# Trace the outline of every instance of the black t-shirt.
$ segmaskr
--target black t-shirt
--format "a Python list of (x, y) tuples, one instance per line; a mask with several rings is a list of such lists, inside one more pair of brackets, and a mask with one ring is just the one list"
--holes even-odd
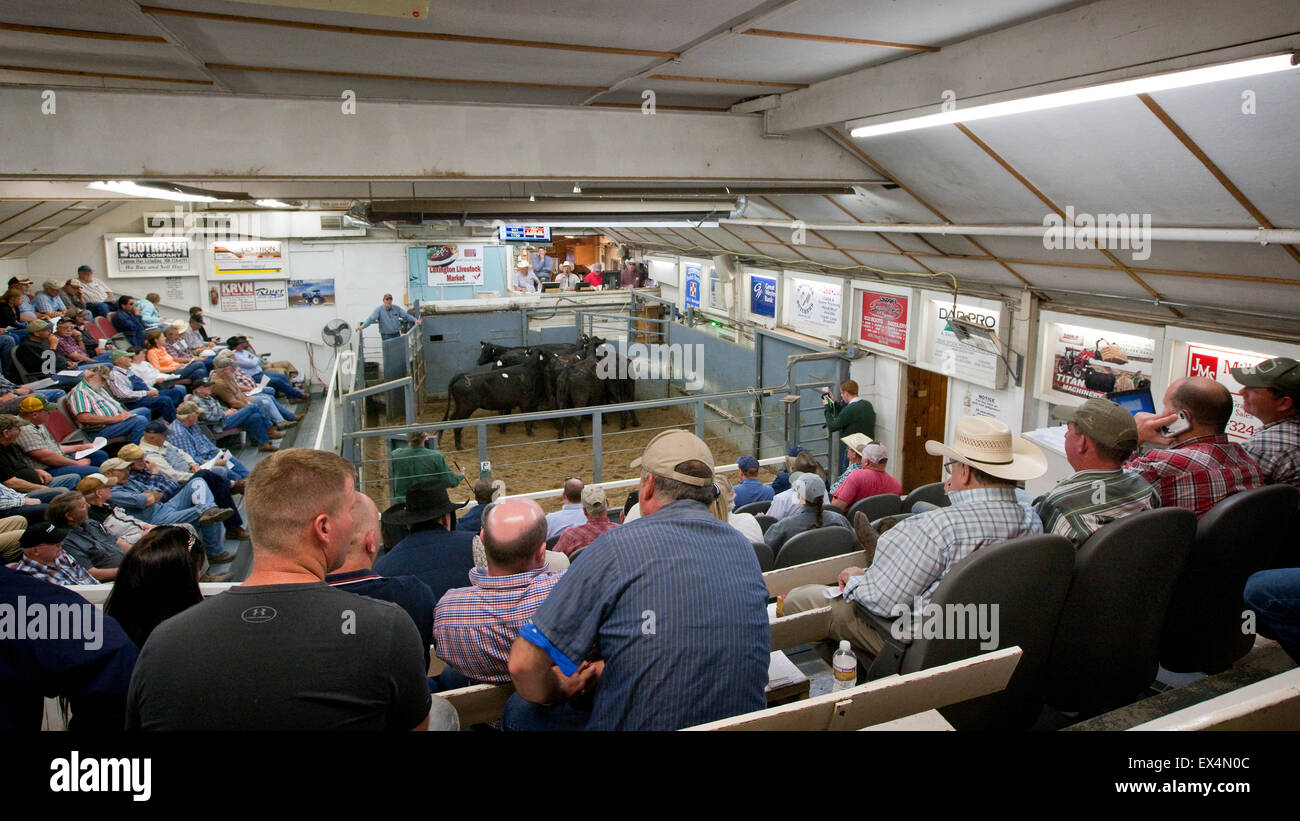
[(425, 719), (431, 706), (421, 639), (409, 616), (399, 606), (339, 591), (322, 583), (236, 587), (180, 613), (156, 627), (142, 651), (128, 694), (127, 730), (411, 730)]
[(22, 451), (15, 445), (0, 446), (0, 482), (5, 482), (12, 478), (17, 477), (33, 484), (42, 484), (40, 478), (27, 462)]

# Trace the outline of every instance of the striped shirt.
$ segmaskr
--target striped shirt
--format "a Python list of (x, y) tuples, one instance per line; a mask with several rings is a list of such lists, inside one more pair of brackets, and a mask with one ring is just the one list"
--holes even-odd
[(553, 549), (557, 552), (570, 556), (586, 547), (601, 534), (617, 526), (617, 523), (610, 521), (606, 512), (596, 516), (588, 516), (584, 523), (572, 525), (563, 530)]
[(1067, 537), (1077, 546), (1103, 526), (1122, 517), (1161, 506), (1159, 495), (1151, 485), (1139, 476), (1117, 469), (1113, 470), (1084, 470), (1062, 481), (1051, 491), (1036, 501), (1036, 509), (1046, 532)]
[(148, 396), (148, 390), (137, 390), (131, 383), (130, 372), (114, 365), (109, 372), (109, 376), (106, 382), (107, 388), (111, 395), (120, 400), (136, 400)]
[(126, 412), (124, 407), (105, 390), (93, 388), (84, 380), (75, 385), (68, 399), (69, 406), (75, 416), (82, 413), (89, 413), (106, 417), (112, 417)]
[(1267, 481), (1272, 484), (1290, 484), (1300, 489), (1300, 414), (1267, 424), (1242, 446), (1259, 464)]
[(10, 565), (11, 569), (43, 580), (54, 584), (66, 586), (99, 584), (99, 581), (95, 579), (72, 558), (65, 552), (61, 550), (53, 565), (44, 565), (25, 556), (18, 562)]
[(437, 656), (458, 672), (477, 682), (503, 684), (511, 681), (508, 665), (510, 650), (522, 624), (530, 619), (561, 578), (560, 574), (541, 569), (502, 576), (491, 576), (478, 567), (468, 572), (471, 586), (449, 590), (438, 600), (434, 614), (433, 635)]
[(92, 276), (89, 281), (79, 280), (83, 297), (87, 302), (100, 303), (108, 300), (108, 292), (106, 286), (96, 278)]
[(544, 641), (560, 668), (571, 671), (594, 650), (605, 662), (587, 730), (673, 730), (765, 708), (771, 633), (766, 612), (767, 592), (751, 542), (698, 501), (678, 500), (651, 514), (607, 531), (590, 544), (562, 578), (521, 635), (540, 647)]
[(1124, 469), (1145, 479), (1157, 489), (1163, 507), (1183, 507), (1193, 511), (1198, 519), (1224, 498), (1238, 492), (1262, 486), (1266, 483), (1259, 465), (1241, 446), (1230, 442), (1225, 434), (1214, 434), (1189, 439), (1162, 450), (1152, 450), (1125, 464)]
[(844, 597), (881, 616), (892, 617), (900, 615), (894, 607), (905, 607), (917, 619), (941, 580), (953, 565), (982, 547), (1017, 537), (1043, 533), (1042, 522), (1034, 512), (1019, 504), (1014, 490), (1007, 488), (972, 488), (948, 493), (952, 505), (907, 518), (880, 536), (873, 563), (864, 575), (850, 578), (843, 592)]

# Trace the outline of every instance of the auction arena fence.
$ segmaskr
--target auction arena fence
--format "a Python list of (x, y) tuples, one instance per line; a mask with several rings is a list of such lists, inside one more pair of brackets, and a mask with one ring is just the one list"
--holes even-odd
[[(682, 314), (651, 291), (612, 293), (602, 300), (539, 300), (519, 304), (482, 306), (469, 302), (423, 307), (419, 325), (400, 337), (384, 341), (384, 369), (353, 367), (337, 360), (317, 447), (334, 447), (359, 467), (361, 486), (381, 503), (395, 496), (388, 472), (388, 454), (406, 444), (406, 435), (420, 430), (440, 439), (439, 450), (472, 481), (487, 463), (495, 477), (505, 476), (510, 495), (555, 496), (566, 475), (576, 475), (590, 483), (636, 484), (627, 467), (656, 432), (672, 428), (689, 428), (709, 444), (719, 465), (752, 453), (765, 464), (778, 464), (792, 445), (807, 447), (833, 473), (840, 471), (838, 437), (826, 433), (820, 391), (847, 378), (849, 354), (762, 329), (689, 312)], [(477, 365), (483, 345), (519, 346), (580, 341), (585, 336), (601, 337), (618, 359), (618, 374), (633, 379), (636, 400), (598, 406), (493, 415), (483, 410), (465, 420), (445, 420), (447, 384), (459, 373), (488, 374), (493, 364)], [(620, 415), (637, 413), (641, 424), (622, 429)], [(366, 413), (367, 403), (382, 398), (385, 414)], [(454, 429), (462, 429), (463, 448), (454, 447)], [(532, 437), (523, 434), (523, 423), (535, 423)], [(558, 437), (559, 420), (565, 420), (565, 435)]]

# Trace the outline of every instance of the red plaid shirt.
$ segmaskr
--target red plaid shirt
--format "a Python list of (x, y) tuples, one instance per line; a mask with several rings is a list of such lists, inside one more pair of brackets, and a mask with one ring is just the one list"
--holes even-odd
[(607, 514), (602, 514), (597, 517), (588, 517), (588, 521), (584, 524), (571, 526), (563, 531), (554, 548), (555, 551), (570, 556), (587, 546), (603, 533), (617, 526), (615, 522), (609, 520)]
[(1187, 439), (1165, 450), (1153, 450), (1127, 463), (1123, 468), (1147, 480), (1159, 493), (1162, 507), (1182, 507), (1193, 511), (1198, 519), (1221, 500), (1238, 492), (1264, 486), (1266, 482), (1258, 464), (1240, 445), (1230, 442), (1224, 433)]
[(436, 655), (457, 671), (475, 682), (506, 684), (511, 681), (508, 665), (510, 650), (522, 624), (530, 619), (560, 579), (560, 574), (541, 569), (503, 576), (489, 576), (485, 570), (476, 567), (468, 574), (472, 586), (449, 590), (439, 599), (435, 610), (433, 632)]

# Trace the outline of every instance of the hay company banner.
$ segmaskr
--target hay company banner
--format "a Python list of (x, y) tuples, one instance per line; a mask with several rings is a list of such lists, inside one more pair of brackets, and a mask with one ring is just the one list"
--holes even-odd
[(1050, 345), (1052, 376), (1050, 391), (1076, 397), (1100, 398), (1111, 392), (1140, 389), (1151, 385), (1155, 344), (1153, 339), (1097, 330), (1079, 326), (1057, 325), (1055, 334), (1045, 341)]
[(427, 247), (428, 286), (461, 285), (480, 285), (484, 284), (485, 251), (483, 245), (436, 245)]
[(900, 351), (907, 350), (908, 318), (908, 297), (865, 290), (862, 293), (861, 321), (859, 332), (860, 341), (879, 345)]
[(110, 259), (114, 264), (114, 273), (119, 276), (147, 276), (189, 274), (193, 273), (189, 239), (170, 237), (162, 238), (118, 238), (112, 239)]

